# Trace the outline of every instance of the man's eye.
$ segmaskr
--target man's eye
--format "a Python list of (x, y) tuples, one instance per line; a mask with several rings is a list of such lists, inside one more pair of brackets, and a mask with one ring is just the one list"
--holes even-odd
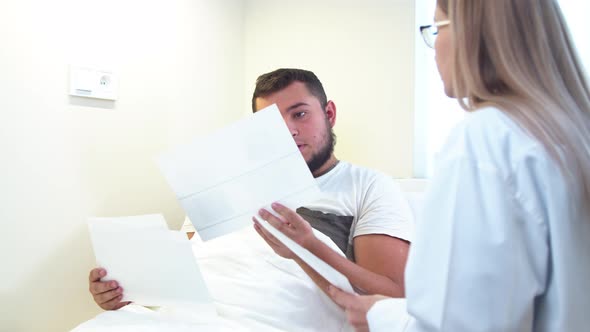
[(294, 118), (301, 118), (305, 116), (306, 114), (306, 112), (297, 112), (293, 114)]

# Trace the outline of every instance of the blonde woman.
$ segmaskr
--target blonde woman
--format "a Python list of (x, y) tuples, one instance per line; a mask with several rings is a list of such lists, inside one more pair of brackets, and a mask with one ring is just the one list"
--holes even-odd
[[(557, 2), (553, 0), (438, 0), (433, 25), (421, 28), (427, 44), (435, 49), (437, 64), (447, 95), (454, 97), (469, 114), (450, 136), (442, 152), (426, 203), (422, 220), (418, 221), (405, 276), (407, 301), (376, 296), (359, 296), (345, 293), (331, 286), (328, 290), (334, 301), (346, 309), (350, 320), (358, 330), (393, 331), (400, 327), (409, 331), (587, 331), (590, 324), (590, 169), (590, 95), (588, 85)], [(393, 313), (404, 311), (407, 302), (408, 321), (393, 320)]]

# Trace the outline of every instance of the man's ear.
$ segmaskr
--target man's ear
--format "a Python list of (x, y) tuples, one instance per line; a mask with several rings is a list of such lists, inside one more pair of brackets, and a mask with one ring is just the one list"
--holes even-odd
[(329, 100), (327, 103), (325, 111), (326, 115), (327, 118), (332, 128), (333, 127), (334, 127), (336, 120), (336, 114), (337, 112), (335, 103), (333, 101)]

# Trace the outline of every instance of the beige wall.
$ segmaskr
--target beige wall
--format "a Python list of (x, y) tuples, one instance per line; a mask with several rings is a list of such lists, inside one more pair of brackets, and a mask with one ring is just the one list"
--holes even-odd
[[(95, 265), (86, 226), (87, 216), (114, 216), (162, 212), (172, 228), (180, 227), (184, 214), (152, 161), (160, 152), (184, 140), (215, 129), (248, 113), (253, 83), (258, 74), (283, 66), (302, 67), (314, 70), (323, 81), (329, 96), (338, 105), (338, 157), (385, 171), (397, 177), (410, 177), (412, 166), (411, 154), (413, 91), (413, 6), (411, 0), (333, 0), (292, 2), (271, 0), (180, 0), (156, 1), (25, 0), (0, 3), (0, 179), (0, 251), (2, 266), (0, 288), (0, 331), (65, 331), (100, 312), (87, 292), (87, 272)], [(69, 64), (96, 65), (116, 70), (120, 77), (119, 98), (115, 102), (67, 96)]]
[(249, 105), (256, 77), (260, 74), (281, 67), (297, 67), (313, 70), (322, 81), (329, 99), (334, 100), (338, 110), (335, 130), (338, 140), (336, 151), (339, 158), (382, 170), (396, 177), (412, 177), (413, 108), (414, 96), (414, 40), (415, 36), (414, 1), (406, 0), (302, 0), (298, 1), (246, 0), (245, 70), (246, 92), (245, 103)]
[[(241, 116), (243, 95), (243, 9), (241, 0), (103, 1), (75, 0), (3, 1), (0, 7), (0, 152), (0, 252), (2, 265), (0, 281), (0, 331), (65, 331), (100, 312), (87, 291), (87, 272), (95, 264), (86, 227), (86, 217), (153, 213), (163, 213), (172, 227), (180, 227), (184, 214), (153, 162), (154, 157), (168, 147), (196, 134), (209, 131)], [(93, 100), (68, 96), (68, 68), (69, 64), (91, 64), (116, 69), (120, 76), (119, 98), (116, 102)]]

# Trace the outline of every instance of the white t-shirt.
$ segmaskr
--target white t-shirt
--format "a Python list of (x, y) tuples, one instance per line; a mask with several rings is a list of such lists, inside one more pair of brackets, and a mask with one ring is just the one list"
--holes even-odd
[(377, 234), (383, 234), (409, 241), (411, 240), (413, 226), (411, 209), (402, 191), (392, 178), (382, 173), (366, 168), (357, 166), (341, 160), (332, 170), (316, 179), (321, 192), (319, 199), (297, 210), (311, 225), (331, 238), (349, 258), (353, 260), (353, 238), (360, 235)]
[(586, 331), (590, 323), (590, 219), (583, 216), (577, 207), (585, 202), (576, 202), (560, 170), (539, 143), (526, 134), (510, 119), (498, 109), (488, 108), (471, 113), (451, 134), (441, 153), (437, 170), (426, 196), (423, 213), (416, 223), (416, 233), (405, 273), (408, 320), (400, 319), (399, 312), (405, 310), (404, 300), (392, 299), (378, 302), (367, 315), (371, 331), (416, 331)]

